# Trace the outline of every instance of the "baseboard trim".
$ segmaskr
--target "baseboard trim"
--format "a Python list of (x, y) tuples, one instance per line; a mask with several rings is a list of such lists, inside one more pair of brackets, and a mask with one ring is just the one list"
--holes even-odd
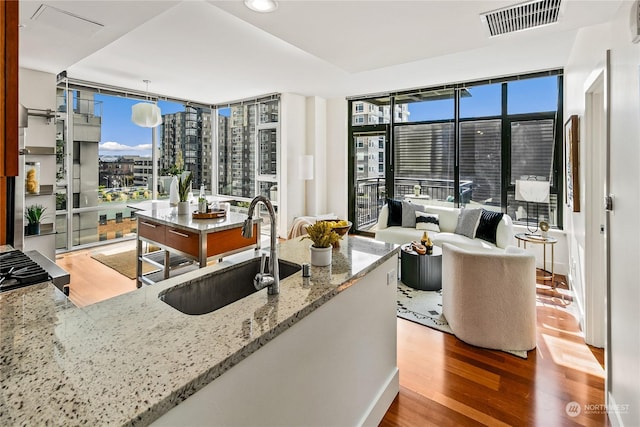
[(380, 389), (378, 394), (368, 409), (367, 413), (360, 424), (362, 426), (378, 426), (382, 420), (388, 409), (399, 392), (399, 369), (397, 368), (388, 379), (384, 387)]
[(611, 392), (607, 392), (607, 403), (606, 405), (607, 409), (607, 413), (611, 426), (612, 427), (623, 427), (624, 425), (623, 421), (620, 416), (620, 412), (616, 410), (617, 405), (613, 396)]

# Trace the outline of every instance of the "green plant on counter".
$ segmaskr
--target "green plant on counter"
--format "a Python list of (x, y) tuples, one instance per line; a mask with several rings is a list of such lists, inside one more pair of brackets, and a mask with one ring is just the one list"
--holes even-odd
[(325, 248), (330, 247), (343, 238), (335, 232), (331, 224), (325, 221), (319, 221), (314, 224), (307, 226), (306, 230), (308, 234), (302, 237), (301, 240), (308, 239), (312, 240), (314, 248)]
[(179, 201), (184, 202), (188, 201), (188, 195), (191, 188), (192, 177), (192, 173), (188, 171), (188, 174), (183, 181), (182, 175), (178, 177), (178, 185)]
[(29, 224), (36, 224), (40, 223), (46, 208), (41, 205), (37, 204), (33, 205), (27, 207), (25, 211), (25, 217)]

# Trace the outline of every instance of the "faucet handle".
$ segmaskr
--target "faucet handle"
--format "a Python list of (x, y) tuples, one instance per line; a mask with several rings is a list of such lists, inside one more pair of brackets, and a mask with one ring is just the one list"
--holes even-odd
[(264, 274), (265, 273), (266, 259), (267, 254), (263, 252), (261, 255), (261, 259), (260, 274)]

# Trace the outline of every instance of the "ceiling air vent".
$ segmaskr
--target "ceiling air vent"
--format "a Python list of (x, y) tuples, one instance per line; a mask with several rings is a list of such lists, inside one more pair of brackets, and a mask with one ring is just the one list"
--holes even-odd
[(508, 7), (499, 9), (481, 14), (484, 21), (486, 21), (491, 36), (495, 36), (556, 23), (560, 13), (561, 0), (535, 0)]
[(91, 37), (99, 31), (104, 28), (103, 24), (94, 21), (74, 14), (68, 11), (57, 8), (49, 5), (41, 4), (34, 14), (31, 16), (31, 20), (35, 21), (48, 26), (74, 35), (80, 37)]

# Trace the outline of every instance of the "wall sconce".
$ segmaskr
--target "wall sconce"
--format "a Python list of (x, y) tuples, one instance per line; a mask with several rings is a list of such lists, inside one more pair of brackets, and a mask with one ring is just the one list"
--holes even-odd
[[(156, 127), (162, 123), (161, 109), (155, 104), (147, 101), (138, 103), (132, 106), (132, 114), (131, 119), (134, 124), (142, 127), (151, 128)], [(148, 97), (148, 88), (149, 80), (144, 80), (147, 87), (147, 99)]]

